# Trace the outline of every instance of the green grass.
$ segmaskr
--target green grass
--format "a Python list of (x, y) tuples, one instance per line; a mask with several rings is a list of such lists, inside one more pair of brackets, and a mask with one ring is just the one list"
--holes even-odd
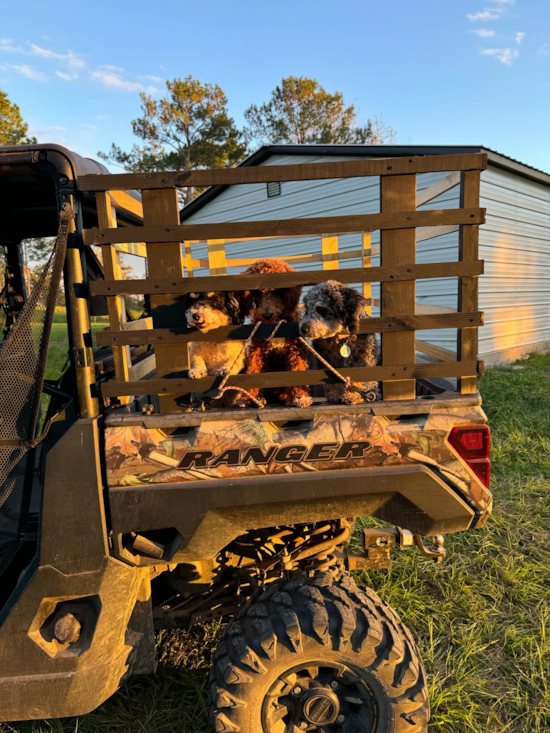
[[(493, 438), (493, 478), (491, 487), (495, 497), (495, 511), (484, 529), (446, 537), (447, 559), (437, 566), (413, 552), (397, 555), (391, 570), (357, 574), (358, 583), (371, 585), (382, 597), (397, 609), (417, 639), (428, 675), (432, 705), (431, 733), (549, 733), (550, 724), (550, 356), (533, 355), (517, 368), (491, 368), (479, 383)], [(207, 704), (207, 678), (211, 652), (223, 628), (219, 623), (188, 632), (171, 632), (159, 636), (160, 667), (156, 677), (134, 678), (94, 713), (77, 719), (0, 726), (0, 730), (21, 733), (53, 731), (91, 733), (98, 731), (118, 733), (211, 733)]]
[[(66, 312), (64, 307), (58, 306), (55, 313), (52, 328), (48, 353), (48, 358), (46, 368), (46, 378), (51, 379), (55, 379), (59, 376), (68, 356), (68, 336)], [(91, 326), (94, 348), (98, 348), (95, 336), (97, 332), (102, 330), (108, 327), (109, 321), (107, 316), (92, 317)]]

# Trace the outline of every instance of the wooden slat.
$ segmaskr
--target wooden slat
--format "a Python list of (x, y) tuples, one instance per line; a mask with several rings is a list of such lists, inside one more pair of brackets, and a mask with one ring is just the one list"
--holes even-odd
[(155, 226), (147, 225), (140, 227), (125, 227), (117, 230), (109, 229), (90, 229), (83, 232), (84, 243), (88, 245), (114, 244), (120, 242), (180, 242), (203, 237), (207, 239), (224, 239), (228, 237), (247, 237), (251, 239), (265, 235), (284, 237), (300, 237), (308, 235), (325, 235), (329, 232), (336, 233), (364, 232), (381, 229), (388, 230), (459, 224), (481, 224), (485, 222), (485, 209), (473, 208), (471, 209), (448, 209), (417, 212), (404, 209), (399, 211), (365, 215), (354, 215), (331, 217), (317, 217), (302, 219), (288, 219), (180, 225), (170, 225), (167, 221)]
[[(179, 205), (176, 190), (143, 191), (144, 223), (153, 228), (157, 225), (175, 226), (179, 225)], [(183, 278), (182, 253), (180, 240), (167, 243), (148, 245), (148, 272), (150, 278), (171, 277), (176, 279)], [(158, 345), (156, 349), (156, 359), (157, 375), (161, 378), (175, 370), (187, 370), (189, 366), (189, 350), (187, 346), (167, 345)], [(154, 327), (163, 328), (168, 320), (180, 319), (184, 323), (184, 306), (180, 299), (172, 294), (151, 295), (151, 311)], [(182, 411), (181, 402), (172, 394), (160, 397), (160, 413)], [(140, 381), (132, 384), (142, 384)]]
[(122, 331), (141, 331), (146, 329), (150, 331), (153, 327), (153, 321), (152, 317), (145, 317), (147, 318), (142, 318), (132, 321), (126, 322), (123, 327)]
[(456, 186), (460, 183), (460, 171), (453, 171), (452, 173), (434, 184), (427, 189), (417, 195), (417, 208), (431, 201)]
[(339, 264), (338, 241), (338, 236), (332, 236), (330, 237), (323, 237), (321, 243), (322, 252), (321, 257), (323, 264), (323, 270), (339, 270)]
[(434, 227), (428, 227), (421, 229), (417, 229), (416, 234), (416, 239), (417, 243), (441, 236), (445, 234), (451, 233), (459, 231), (459, 225), (446, 225), (448, 226)]
[(105, 191), (114, 189), (131, 190), (164, 189), (176, 186), (183, 187), (248, 184), (274, 182), (315, 180), (369, 176), (392, 176), (410, 173), (420, 173), (471, 170), (483, 170), (487, 168), (487, 155), (481, 153), (428, 156), (418, 156), (317, 163), (302, 165), (243, 167), (234, 168), (150, 173), (134, 173), (99, 175), (88, 174), (78, 177), (78, 188), (83, 191)]
[[(458, 225), (451, 225), (440, 227), (432, 227), (417, 231), (417, 241), (428, 239), (448, 233), (450, 231), (458, 231)], [(276, 235), (266, 237), (255, 237), (252, 241), (249, 237), (225, 239), (225, 244), (241, 243), (245, 242), (249, 243), (253, 243), (266, 240), (277, 239)], [(286, 260), (300, 258), (308, 255), (283, 255), (279, 258)], [(186, 244), (207, 244), (207, 240), (188, 240)], [(378, 245), (373, 248), (373, 254), (379, 253), (379, 247)], [(248, 261), (248, 265), (256, 260), (253, 259)], [(360, 254), (355, 256), (361, 256), (359, 250), (354, 250)]]
[[(103, 245), (102, 250), (102, 256), (105, 282), (110, 282), (122, 279), (122, 273), (117, 251), (110, 245)], [(111, 331), (122, 331), (126, 323), (126, 310), (124, 298), (119, 296), (106, 298)], [(116, 212), (107, 193), (98, 192), (96, 196), (97, 215), (100, 227), (105, 228), (111, 227), (116, 228)], [(129, 368), (131, 364), (130, 350), (128, 346), (113, 347), (113, 357), (116, 379), (120, 381), (129, 380)], [(120, 401), (125, 404), (129, 402), (129, 398), (125, 397)]]
[(451, 351), (420, 340), (415, 340), (415, 350), (419, 352), (436, 358), (443, 362), (456, 361), (456, 353)]
[(225, 245), (225, 240), (207, 240), (208, 264), (210, 271), (210, 275), (213, 276), (226, 275), (227, 273)]
[[(413, 266), (416, 258), (416, 232), (414, 228), (395, 231), (381, 230), (381, 266)], [(405, 175), (396, 177), (382, 177), (380, 188), (381, 209), (382, 213), (416, 209), (416, 175)], [(407, 282), (386, 282), (381, 284), (381, 316), (415, 314), (415, 281)], [(384, 333), (381, 339), (382, 365), (397, 364), (409, 364), (415, 360), (414, 333), (402, 332), (398, 333)], [(383, 382), (382, 391), (384, 400), (414, 399), (416, 386), (414, 379), (404, 379), (399, 381)]]
[[(128, 280), (109, 283), (102, 281), (91, 281), (89, 285), (91, 295), (142, 294), (168, 293), (173, 294), (192, 292), (227, 291), (274, 288), (302, 285), (311, 285), (328, 280), (327, 272), (322, 270), (304, 272), (273, 273), (246, 275), (206, 276), (196, 280), (171, 278), (171, 279), (151, 277), (145, 280)], [(364, 268), (349, 268), (331, 272), (330, 278), (343, 283), (378, 282), (395, 282), (422, 279), (469, 276), (483, 274), (483, 260), (474, 262), (452, 262), (430, 263), (407, 266)]]
[[(373, 251), (371, 244), (371, 235), (370, 231), (362, 234), (362, 250), (361, 252), (363, 268), (370, 268)], [(370, 317), (372, 314), (372, 287), (370, 282), (363, 282), (363, 296), (367, 299), (367, 304), (365, 307), (365, 311)]]
[[(461, 227), (459, 242), (459, 259), (464, 262), (477, 261), (479, 238), (479, 225), (470, 225)], [(478, 298), (478, 277), (463, 277), (459, 280), (458, 289), (458, 311), (477, 310)], [(461, 174), (461, 205), (465, 207), (475, 202), (475, 206), (479, 205), (480, 193), (480, 171), (468, 171)], [(464, 328), (458, 333), (457, 346), (458, 358), (462, 361), (468, 361), (477, 357), (477, 328)], [(477, 392), (477, 381), (475, 377), (469, 375), (459, 380), (459, 388), (462, 394), (470, 394)]]
[[(248, 338), (253, 328), (253, 325), (227, 326), (204, 333), (182, 326), (160, 329), (146, 329), (120, 332), (116, 331), (103, 331), (96, 334), (97, 341), (100, 346), (127, 345), (151, 345), (196, 342), (217, 342), (227, 340), (242, 340)], [(382, 333), (432, 329), (459, 328), (469, 325), (483, 326), (483, 313), (456, 313), (447, 313), (391, 317), (378, 317), (360, 320), (360, 333)], [(285, 323), (280, 326), (277, 332), (281, 338), (295, 338), (299, 336), (298, 323)], [(254, 338), (268, 338), (273, 331), (274, 326), (270, 324), (262, 324)], [(141, 320), (133, 323), (140, 324)]]
[[(474, 374), (482, 374), (484, 367), (483, 362), (474, 361), (433, 364), (419, 364), (393, 365), (373, 367), (344, 368), (339, 371), (345, 377), (350, 377), (354, 382), (383, 381), (406, 375), (410, 380), (440, 377), (453, 377)], [(220, 383), (221, 377), (208, 377), (192, 380), (174, 373), (170, 378), (146, 380), (128, 383), (112, 381), (101, 384), (103, 396), (112, 397), (131, 393), (140, 395), (157, 394), (162, 395), (183, 394), (191, 392), (203, 392), (211, 389)], [(327, 370), (310, 370), (303, 372), (285, 372), (250, 374), (241, 374), (229, 377), (228, 385), (249, 389), (267, 387), (312, 385), (320, 385), (339, 382), (338, 378)]]
[(142, 219), (143, 219), (143, 204), (125, 191), (109, 189), (109, 194), (115, 207), (123, 211), (129, 212)]
[(145, 378), (155, 371), (156, 367), (156, 354), (151, 354), (151, 355), (140, 361), (136, 364), (130, 367), (129, 372), (129, 377), (131, 381), (137, 381)]

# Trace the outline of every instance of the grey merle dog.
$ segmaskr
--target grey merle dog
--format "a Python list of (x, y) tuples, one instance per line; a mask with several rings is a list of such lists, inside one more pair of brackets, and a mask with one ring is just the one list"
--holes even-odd
[[(312, 340), (313, 346), (325, 360), (337, 369), (350, 367), (373, 366), (379, 364), (379, 349), (377, 340), (374, 334), (359, 334), (360, 318), (368, 317), (365, 311), (366, 299), (354, 289), (332, 279), (312, 287), (304, 299), (304, 311), (300, 326), (301, 335)], [(325, 385), (325, 393), (327, 401), (348, 404), (356, 404), (364, 401), (364, 397), (359, 393), (348, 388), (342, 383)], [(362, 390), (374, 391), (378, 397), (378, 382), (353, 383)]]

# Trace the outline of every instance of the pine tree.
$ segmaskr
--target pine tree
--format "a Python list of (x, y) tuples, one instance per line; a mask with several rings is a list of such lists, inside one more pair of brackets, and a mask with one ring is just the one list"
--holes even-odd
[(379, 144), (392, 141), (395, 135), (393, 130), (385, 126), (381, 119), (368, 120), (366, 124), (360, 124), (357, 118), (357, 111), (354, 104), (347, 105), (341, 92), (328, 93), (316, 79), (290, 76), (282, 79), (281, 84), (274, 89), (270, 100), (260, 106), (252, 105), (245, 111), (245, 118), (248, 124), (246, 132), (250, 139), (265, 143), (289, 143), (294, 144), (317, 143), (323, 144), (338, 143), (364, 143)]
[[(176, 79), (166, 82), (168, 93), (164, 99), (158, 101), (145, 94), (141, 94), (142, 116), (132, 122), (133, 133), (144, 142), (144, 146), (134, 145), (130, 153), (113, 144), (109, 153), (98, 153), (102, 159), (113, 162), (130, 171), (179, 170), (189, 170), (208, 167), (224, 167), (234, 165), (242, 160), (246, 153), (247, 147), (242, 133), (227, 112), (227, 97), (218, 85), (204, 84), (190, 76), (184, 79)], [(188, 187), (185, 200), (186, 204), (192, 199), (192, 190)]]

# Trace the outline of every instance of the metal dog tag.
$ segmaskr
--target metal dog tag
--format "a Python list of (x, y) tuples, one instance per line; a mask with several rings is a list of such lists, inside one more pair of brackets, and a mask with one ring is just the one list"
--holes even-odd
[(348, 344), (343, 344), (340, 350), (340, 354), (345, 358), (349, 357), (351, 354), (351, 349)]

